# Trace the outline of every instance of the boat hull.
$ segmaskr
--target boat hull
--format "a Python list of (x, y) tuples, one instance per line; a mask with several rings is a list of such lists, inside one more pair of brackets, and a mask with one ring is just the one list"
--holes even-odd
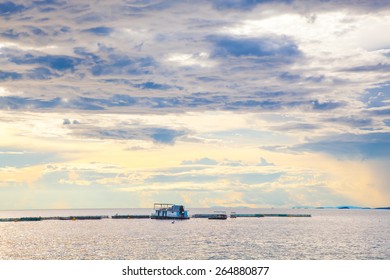
[(151, 219), (164, 220), (187, 220), (191, 218), (189, 217), (175, 217), (171, 216), (173, 217), (167, 216), (155, 216), (153, 215), (152, 214)]

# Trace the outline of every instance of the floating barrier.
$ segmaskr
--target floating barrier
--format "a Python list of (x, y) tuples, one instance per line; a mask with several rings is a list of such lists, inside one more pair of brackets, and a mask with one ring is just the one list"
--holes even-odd
[(15, 222), (34, 221), (53, 220), (99, 220), (107, 218), (109, 218), (109, 216), (67, 216), (65, 217), (58, 216), (54, 217), (31, 217), (11, 218), (0, 218), (0, 222)]
[(40, 221), (43, 219), (40, 217), (22, 217), (20, 218), (2, 218), (1, 217), (0, 222), (17, 222), (34, 221)]
[(63, 217), (60, 219), (65, 220), (100, 220), (106, 218), (108, 218), (108, 216), (71, 216), (67, 217)]
[(152, 217), (149, 215), (115, 215), (110, 217), (113, 219), (149, 219)]
[(311, 217), (311, 215), (309, 214), (262, 214), (266, 217)]
[(195, 214), (190, 217), (195, 218), (205, 218), (207, 219), (214, 216), (216, 214)]
[(230, 216), (230, 218), (246, 217), (263, 217), (266, 215), (262, 214), (242, 214), (232, 213)]
[(227, 219), (228, 216), (226, 214), (222, 213), (214, 213), (212, 214), (196, 214), (192, 215), (192, 218), (203, 218), (217, 220), (223, 220)]
[(43, 218), (41, 219), (48, 220), (74, 220), (72, 221), (79, 220), (99, 220), (109, 218), (109, 216), (67, 216), (65, 217), (53, 217)]
[(309, 214), (240, 214), (232, 213), (230, 216), (230, 218), (247, 217), (311, 217), (311, 215)]
[(226, 220), (228, 216), (225, 214), (217, 214), (213, 215), (207, 219), (214, 220)]

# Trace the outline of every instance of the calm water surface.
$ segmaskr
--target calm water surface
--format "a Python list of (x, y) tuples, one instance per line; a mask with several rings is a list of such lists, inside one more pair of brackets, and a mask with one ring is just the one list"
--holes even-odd
[[(228, 209), (240, 213), (312, 213), (312, 218), (290, 218), (276, 217), (254, 218), (241, 218), (222, 220), (194, 219), (176, 222), (145, 219), (113, 220), (113, 219), (73, 221), (5, 222), (0, 223), (0, 260), (41, 259), (97, 259), (102, 260), (145, 259), (195, 259), (199, 260), (216, 259), (286, 259), (290, 260), (355, 259), (390, 259), (390, 211), (384, 210), (304, 210), (282, 209)], [(140, 214), (150, 214), (152, 209), (90, 209), (86, 210), (41, 210), (19, 211), (0, 211), (0, 217), (13, 217), (91, 215)], [(190, 209), (190, 214), (199, 213), (213, 213), (214, 209)]]

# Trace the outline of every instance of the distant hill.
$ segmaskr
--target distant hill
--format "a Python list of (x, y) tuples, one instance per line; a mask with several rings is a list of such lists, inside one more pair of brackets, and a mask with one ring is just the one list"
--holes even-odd
[(372, 209), (368, 207), (355, 206), (338, 206), (335, 208), (340, 209)]
[(378, 207), (374, 208), (359, 206), (352, 206), (346, 205), (342, 205), (340, 206), (301, 206), (295, 206), (291, 208), (296, 209), (342, 209), (340, 210), (345, 209), (366, 209), (383, 210), (390, 210), (390, 207)]
[(217, 205), (209, 207), (212, 209), (227, 209), (234, 208), (245, 209), (249, 209), (252, 207), (244, 206), (233, 206), (235, 207), (227, 206), (222, 206)]

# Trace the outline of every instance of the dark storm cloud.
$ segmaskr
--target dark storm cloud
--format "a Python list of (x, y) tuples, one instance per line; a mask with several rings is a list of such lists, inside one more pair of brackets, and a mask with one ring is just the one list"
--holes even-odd
[(293, 150), (298, 151), (312, 151), (326, 153), (338, 158), (344, 159), (347, 158), (353, 159), (360, 158), (366, 159), (375, 158), (388, 158), (390, 155), (390, 132), (375, 132), (360, 135), (354, 134), (342, 134), (319, 140), (313, 139), (308, 143), (300, 145), (294, 147)]

